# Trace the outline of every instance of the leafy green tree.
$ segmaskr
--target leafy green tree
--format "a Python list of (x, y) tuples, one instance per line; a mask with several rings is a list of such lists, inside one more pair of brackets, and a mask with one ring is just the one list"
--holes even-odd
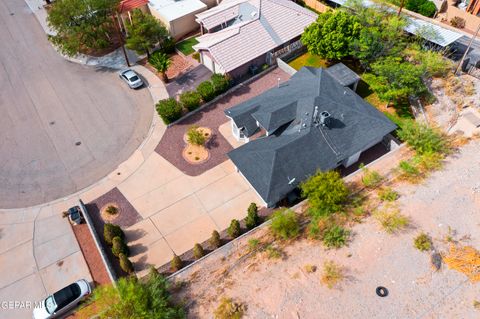
[(57, 0), (51, 6), (48, 12), (47, 21), (48, 26), (55, 32), (55, 35), (50, 35), (49, 39), (59, 50), (63, 54), (69, 56), (73, 56), (80, 52), (90, 49), (103, 49), (112, 44), (112, 39), (110, 35), (115, 31), (114, 22), (113, 18), (119, 4), (119, 0)]
[(436, 6), (435, 5), (432, 1), (428, 0), (407, 0), (405, 6), (408, 10), (416, 12), (424, 16), (429, 17), (433, 17), (433, 16), (437, 10)]
[(316, 22), (307, 27), (301, 38), (302, 42), (307, 48), (310, 53), (318, 55), (321, 57), (333, 60), (338, 60), (351, 55), (350, 44), (359, 37), (361, 30), (361, 25), (356, 16), (341, 10), (329, 11), (320, 14)]
[(307, 197), (309, 201), (311, 209), (311, 213), (318, 216), (331, 214), (338, 211), (342, 208), (342, 204), (346, 201), (349, 191), (339, 173), (335, 171), (330, 171), (324, 172), (318, 171), (318, 172), (300, 185), (303, 196)]
[(354, 57), (357, 58), (365, 69), (369, 69), (369, 65), (373, 62), (382, 57), (389, 56), (398, 56), (405, 47), (405, 43), (404, 28), (406, 24), (406, 20), (402, 17), (398, 17), (390, 8), (379, 5), (375, 8), (371, 7), (366, 7), (362, 2), (356, 1), (352, 1), (349, 5), (352, 9), (351, 14), (355, 15), (362, 26), (358, 38), (355, 38), (350, 44), (350, 48)]
[(168, 78), (166, 73), (171, 64), (171, 59), (167, 54), (157, 51), (151, 55), (148, 59), (149, 63), (160, 73), (162, 79), (165, 83), (168, 82)]
[(150, 56), (150, 52), (158, 43), (162, 44), (169, 37), (168, 31), (165, 26), (161, 24), (161, 22), (151, 15), (143, 13), (140, 9), (134, 9), (131, 14), (131, 22), (128, 18), (126, 24), (127, 35), (126, 44), (127, 48), (135, 51), (139, 54), (146, 53), (148, 58)]
[[(94, 290), (92, 296), (92, 301), (96, 304), (93, 310), (89, 307), (82, 308), (79, 312), (80, 317), (89, 318), (96, 314), (100, 319), (115, 318), (124, 319), (128, 318), (145, 319), (174, 319), (185, 318), (185, 311), (179, 306), (173, 304), (168, 289), (168, 283), (166, 279), (157, 273), (151, 272), (145, 281), (134, 278), (121, 278), (117, 281), (116, 286), (110, 285), (101, 285)], [(93, 311), (96, 313), (88, 313)]]
[(405, 100), (411, 97), (418, 97), (425, 93), (427, 89), (422, 79), (423, 69), (411, 63), (404, 61), (400, 58), (388, 57), (371, 64), (372, 72), (364, 75), (364, 79), (370, 86), (373, 91), (377, 93), (380, 99), (384, 101), (396, 101)]
[(271, 223), (270, 228), (272, 232), (275, 236), (286, 240), (291, 239), (297, 237), (300, 231), (300, 226), (297, 215), (295, 212), (289, 209), (279, 209), (272, 214), (271, 219)]
[(414, 43), (407, 48), (404, 53), (407, 59), (414, 63), (422, 69), (425, 77), (444, 77), (448, 75), (452, 71), (454, 67), (454, 63), (450, 60), (444, 57), (443, 53), (435, 51), (423, 49), (420, 44)]

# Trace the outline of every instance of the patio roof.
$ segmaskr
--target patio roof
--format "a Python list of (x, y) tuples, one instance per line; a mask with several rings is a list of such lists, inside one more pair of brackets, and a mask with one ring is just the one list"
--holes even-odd
[(120, 4), (120, 10), (119, 8), (120, 13), (127, 12), (137, 8), (139, 8), (146, 5), (148, 2), (148, 0), (122, 0)]

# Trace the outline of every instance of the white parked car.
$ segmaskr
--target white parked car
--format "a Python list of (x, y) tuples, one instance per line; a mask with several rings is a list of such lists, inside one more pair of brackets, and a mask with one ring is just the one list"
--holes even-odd
[(33, 319), (44, 319), (57, 318), (68, 313), (68, 311), (75, 307), (83, 298), (91, 293), (91, 286), (84, 278), (60, 290), (49, 296), (41, 302), (41, 306), (34, 309), (33, 312)]
[(143, 81), (141, 79), (137, 74), (137, 73), (130, 69), (128, 69), (120, 72), (119, 77), (123, 80), (128, 84), (130, 88), (135, 89), (140, 87), (143, 85)]

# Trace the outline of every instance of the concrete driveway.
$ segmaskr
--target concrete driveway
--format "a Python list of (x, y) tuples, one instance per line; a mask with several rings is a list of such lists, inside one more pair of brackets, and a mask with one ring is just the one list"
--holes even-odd
[(0, 89), (0, 125), (1, 129), (0, 150), (0, 208), (10, 208), (27, 207), (53, 200), (87, 187), (109, 173), (130, 156), (147, 135), (153, 117), (152, 100), (146, 88), (135, 91), (128, 89), (119, 79), (115, 72), (104, 69), (95, 69), (68, 62), (51, 47), (42, 28), (23, 0), (1, 0), (0, 5)]

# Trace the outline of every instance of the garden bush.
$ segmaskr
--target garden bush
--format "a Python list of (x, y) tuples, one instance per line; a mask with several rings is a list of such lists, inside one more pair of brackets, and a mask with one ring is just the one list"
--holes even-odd
[(414, 247), (421, 251), (429, 251), (432, 247), (432, 241), (429, 235), (425, 233), (421, 233), (416, 237), (414, 239)]
[(182, 115), (182, 108), (180, 104), (173, 98), (168, 98), (170, 99), (160, 100), (156, 105), (156, 109), (159, 115), (162, 119), (165, 124), (169, 124), (179, 119)]
[(193, 252), (195, 259), (199, 259), (205, 255), (205, 253), (203, 247), (198, 243), (196, 243), (193, 248)]
[(378, 193), (380, 200), (385, 201), (392, 202), (398, 199), (399, 195), (398, 193), (391, 188), (389, 187), (385, 187), (381, 189), (380, 189)]
[(258, 215), (258, 208), (256, 204), (255, 203), (251, 203), (248, 208), (248, 211), (247, 216), (245, 220), (246, 224), (246, 226), (248, 229), (252, 229), (258, 225), (260, 224), (261, 220), (259, 216)]
[(211, 237), (209, 241), (210, 245), (214, 248), (218, 248), (222, 245), (220, 235), (218, 231), (214, 230), (212, 233)]
[(349, 191), (339, 173), (335, 171), (330, 171), (324, 172), (318, 171), (318, 172), (300, 185), (303, 196), (307, 197), (312, 208), (310, 212), (315, 216), (330, 214), (338, 211), (342, 208), (342, 204), (346, 201)]
[(205, 144), (206, 140), (206, 138), (198, 128), (198, 126), (192, 126), (188, 129), (187, 134), (187, 139), (189, 143), (195, 145), (199, 146), (203, 146)]
[(118, 212), (118, 208), (112, 205), (110, 205), (106, 208), (105, 212), (110, 215), (116, 215)]
[(402, 230), (406, 229), (410, 223), (410, 219), (406, 216), (402, 215), (398, 209), (399, 208), (392, 208), (386, 207), (383, 209), (375, 212), (374, 217), (378, 222), (383, 229), (388, 233), (392, 234)]
[(418, 181), (418, 180), (421, 176), (421, 174), (418, 168), (410, 161), (401, 161), (399, 164), (398, 168), (400, 172), (400, 178), (414, 182)]
[(214, 314), (214, 318), (217, 319), (241, 319), (245, 313), (246, 309), (245, 305), (238, 303), (234, 302), (231, 298), (227, 298), (223, 297), (220, 302), (219, 306), (215, 309)]
[(233, 219), (230, 224), (230, 225), (227, 230), (228, 235), (232, 238), (235, 238), (241, 235), (241, 229), (239, 221), (235, 219)]
[(212, 75), (211, 79), (210, 79), (213, 85), (215, 92), (216, 95), (220, 95), (228, 90), (230, 86), (230, 82), (225, 75), (217, 74), (217, 73)]
[(290, 239), (294, 238), (298, 236), (300, 231), (300, 226), (297, 214), (293, 211), (289, 209), (279, 209), (272, 214), (271, 218), (272, 222), (271, 223), (270, 228), (273, 234), (278, 238), (286, 239)]
[(464, 28), (466, 24), (466, 20), (458, 16), (456, 16), (450, 20), (450, 24), (454, 27), (462, 29)]
[(278, 248), (271, 245), (267, 245), (269, 246), (265, 247), (265, 252), (267, 253), (267, 257), (270, 259), (278, 259), (282, 258), (283, 254), (283, 252)]
[(437, 10), (435, 5), (432, 1), (428, 0), (407, 0), (405, 7), (409, 10), (420, 14), (427, 17), (433, 17), (436, 11)]
[(329, 248), (339, 248), (343, 246), (347, 243), (348, 238), (351, 232), (347, 230), (338, 225), (335, 225), (330, 228), (326, 230), (323, 236), (323, 243)]
[(441, 132), (435, 129), (429, 127), (423, 124), (420, 124), (412, 120), (404, 121), (401, 127), (397, 132), (400, 139), (404, 141), (415, 150), (418, 154), (433, 153), (448, 153), (448, 145), (446, 141)]
[(125, 237), (124, 233), (120, 226), (109, 223), (104, 224), (104, 239), (105, 241), (108, 245), (112, 245), (113, 238), (118, 236), (119, 237), (123, 240)]
[(174, 255), (171, 261), (170, 267), (173, 272), (175, 272), (179, 270), (183, 267), (183, 262), (179, 256), (175, 254)]
[(170, 37), (167, 37), (162, 43), (160, 47), (160, 49), (163, 53), (170, 54), (175, 52), (175, 48), (176, 42), (174, 38)]
[(120, 254), (123, 254), (127, 256), (129, 255), (129, 251), (128, 247), (125, 243), (123, 239), (117, 236), (112, 239), (112, 252), (114, 256), (119, 257)]
[(322, 283), (324, 283), (330, 289), (334, 288), (337, 284), (343, 280), (345, 276), (343, 268), (339, 265), (332, 261), (326, 261), (323, 266), (323, 271), (321, 279)]
[(377, 171), (368, 169), (362, 164), (360, 167), (363, 173), (362, 180), (363, 185), (368, 188), (374, 188), (380, 185), (383, 180), (383, 178)]
[(192, 111), (196, 109), (200, 106), (202, 97), (201, 96), (198, 92), (194, 91), (187, 91), (183, 93), (182, 93), (179, 98), (180, 102), (184, 108), (185, 108), (189, 111)]
[(119, 261), (121, 269), (127, 273), (130, 274), (134, 272), (134, 270), (133, 265), (129, 259), (126, 254), (121, 253), (118, 257), (119, 257)]
[(205, 82), (200, 83), (197, 88), (197, 92), (199, 93), (202, 98), (204, 102), (208, 102), (215, 98), (216, 95), (214, 86), (213, 86), (212, 82), (208, 81), (203, 81)]

